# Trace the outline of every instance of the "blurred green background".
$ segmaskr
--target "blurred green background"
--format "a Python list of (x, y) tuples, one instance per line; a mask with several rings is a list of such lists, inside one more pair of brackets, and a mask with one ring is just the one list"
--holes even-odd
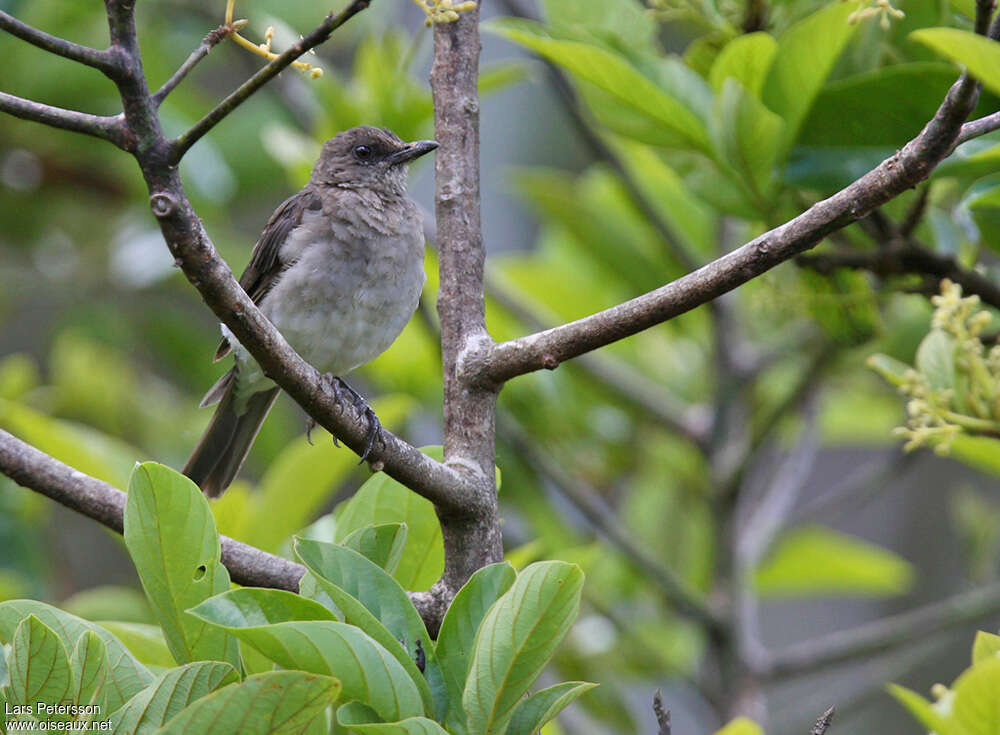
[[(704, 594), (729, 594), (738, 526), (776, 483), (793, 484), (797, 501), (760, 568), (750, 570), (761, 640), (771, 647), (801, 640), (996, 580), (1000, 522), (993, 448), (959, 462), (930, 456), (901, 460), (891, 429), (905, 420), (903, 401), (864, 362), (874, 352), (911, 363), (932, 317), (922, 278), (876, 278), (848, 270), (825, 276), (787, 264), (741, 288), (714, 310), (702, 308), (558, 370), (521, 377), (502, 392), (499, 456), (506, 547), (516, 565), (553, 556), (579, 562), (587, 573), (584, 613), (556, 661), (560, 677), (601, 682), (561, 720), (565, 732), (652, 732), (648, 697), (663, 686), (679, 732), (705, 732), (721, 723), (698, 683), (711, 675), (711, 642), (674, 612), (644, 566), (615, 535)], [(917, 133), (955, 77), (955, 69), (905, 37), (917, 27), (970, 24), (961, 7), (930, 0), (907, 0), (903, 22), (847, 25), (848, 5), (787, 0), (769, 5), (765, 27), (778, 40), (800, 33), (799, 66), (818, 70), (785, 98), (767, 86), (753, 64), (772, 51), (764, 34), (745, 35), (748, 7), (732, 2), (544, 1), (541, 6), (487, 3), (481, 90), (485, 238), (489, 253), (488, 327), (498, 341), (591, 313), (663, 284), (790, 217), (848, 182)], [(124, 488), (134, 462), (151, 459), (179, 468), (211, 415), (196, 404), (226, 366), (211, 364), (219, 326), (173, 264), (148, 210), (147, 195), (133, 160), (100, 141), (0, 116), (0, 426), (81, 470)], [(326, 73), (317, 81), (288, 70), (197, 144), (181, 164), (186, 188), (216, 247), (238, 273), (273, 208), (304, 183), (321, 141), (357, 123), (390, 127), (404, 139), (434, 137), (428, 77), (431, 36), (416, 5), (381, 0), (334, 35), (314, 60)], [(118, 538), (5, 480), (0, 483), (0, 598), (26, 596), (56, 602), (83, 616), (149, 620)], [(302, 528), (329, 538), (337, 521), (327, 514), (369, 475), (321, 430), (306, 444), (304, 415), (284, 397), (265, 424), (239, 482), (215, 507), (220, 531), (284, 554), (290, 534)], [(924, 690), (962, 670), (974, 625), (865, 664), (768, 688), (769, 733), (799, 732), (834, 700), (843, 730), (900, 732), (906, 717), (879, 688), (890, 678)], [(394, 347), (354, 377), (387, 426), (417, 445), (440, 444), (441, 386), (435, 315), (436, 263), (430, 248), (423, 306)], [(930, 249), (995, 277), (997, 139), (988, 137), (965, 146), (935, 175), (916, 234)], [(100, 75), (3, 35), (3, 91), (103, 115), (119, 110), (114, 86)], [(147, 76), (161, 84), (223, 17), (224, 1), (143, 0), (137, 10)], [(223, 42), (161, 108), (168, 133), (180, 133), (259, 66), (261, 59)], [(99, 47), (107, 44), (104, 17), (98, 3), (0, 0), (0, 8), (44, 30)], [(314, 26), (326, 8), (307, 3), (250, 0), (236, 4), (252, 40), (274, 25), (276, 50)], [(425, 160), (411, 172), (411, 191), (428, 213), (433, 211), (432, 169)], [(440, 570), (440, 551), (413, 565), (413, 588), (427, 588)], [(871, 233), (852, 227), (833, 246), (871, 252), (880, 245)], [(884, 208), (890, 220), (900, 222), (922, 194), (914, 190)], [(529, 52), (531, 48), (572, 69), (570, 83)], [(545, 18), (542, 26), (496, 18), (517, 14)], [(984, 94), (979, 113), (997, 109), (996, 98)], [(617, 70), (615, 80), (600, 84), (600, 68)], [(425, 533), (434, 536), (433, 515), (424, 507)], [(996, 613), (979, 627), (998, 628)]]

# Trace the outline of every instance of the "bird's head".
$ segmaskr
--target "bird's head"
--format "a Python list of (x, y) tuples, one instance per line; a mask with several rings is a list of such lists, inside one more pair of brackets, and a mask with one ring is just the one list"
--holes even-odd
[(368, 126), (363, 126), (344, 131), (324, 143), (320, 157), (312, 173), (312, 182), (345, 188), (368, 188), (380, 193), (391, 194), (405, 193), (408, 165), (411, 161), (437, 148), (438, 142), (427, 140), (406, 143), (391, 131)]

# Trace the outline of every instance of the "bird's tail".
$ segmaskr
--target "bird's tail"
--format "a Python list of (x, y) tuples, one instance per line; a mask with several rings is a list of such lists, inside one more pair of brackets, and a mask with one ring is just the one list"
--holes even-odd
[(219, 404), (211, 421), (181, 472), (196, 483), (208, 497), (219, 497), (230, 485), (242, 466), (253, 442), (278, 394), (277, 387), (251, 395), (243, 414), (237, 414), (235, 407), (235, 367), (210, 390), (201, 405), (207, 405), (217, 400)]

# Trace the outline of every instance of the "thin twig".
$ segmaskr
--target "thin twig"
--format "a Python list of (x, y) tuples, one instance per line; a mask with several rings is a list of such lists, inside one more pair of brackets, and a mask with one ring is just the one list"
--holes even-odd
[(918, 641), (931, 634), (968, 624), (1000, 610), (1000, 583), (996, 583), (906, 612), (886, 617), (874, 622), (789, 646), (770, 654), (766, 661), (757, 662), (755, 669), (759, 675), (771, 678), (785, 678), (815, 671), (858, 658), (875, 655), (914, 641)]
[(497, 421), (498, 431), (517, 451), (520, 457), (551, 482), (564, 497), (571, 502), (598, 532), (653, 581), (668, 604), (679, 613), (717, 630), (722, 624), (719, 616), (674, 572), (647, 553), (620, 524), (597, 490), (578, 478), (571, 476), (561, 464), (537, 449), (534, 442), (515, 421), (499, 415)]
[(123, 122), (120, 116), (99, 116), (40, 103), (5, 93), (0, 91), (0, 110), (19, 118), (70, 131), (81, 133), (109, 141), (119, 147), (124, 149), (124, 133)]
[(1000, 129), (1000, 112), (996, 112), (991, 114), (966, 123), (962, 127), (955, 144), (956, 146), (978, 137), (982, 136)]
[(671, 735), (671, 720), (670, 711), (664, 708), (661, 691), (657, 689), (653, 696), (653, 700), (652, 705), (658, 728), (657, 735)]
[(835, 707), (832, 706), (824, 712), (816, 722), (810, 732), (810, 735), (825, 735), (834, 718), (835, 711)]
[(931, 276), (936, 281), (947, 278), (960, 285), (964, 293), (978, 295), (985, 303), (1000, 309), (1000, 286), (978, 272), (962, 267), (955, 257), (935, 253), (911, 243), (884, 247), (877, 251), (861, 252), (842, 252), (799, 255), (796, 259), (797, 264), (823, 274), (827, 274), (842, 268), (868, 271), (882, 278), (910, 274)]
[(37, 47), (54, 54), (100, 70), (106, 74), (111, 74), (116, 70), (117, 66), (114, 55), (107, 50), (100, 50), (71, 42), (44, 32), (20, 21), (4, 11), (0, 10), (0, 29), (5, 31)]
[(170, 161), (177, 164), (189, 148), (265, 84), (306, 52), (327, 40), (332, 33), (354, 16), (369, 6), (371, 0), (352, 0), (351, 4), (339, 13), (330, 13), (319, 26), (261, 69), (220, 103), (187, 131), (171, 143)]
[(235, 23), (224, 24), (207, 34), (200, 44), (166, 82), (152, 96), (153, 104), (158, 108), (170, 93), (205, 56), (220, 42), (231, 35), (244, 25), (246, 21), (239, 21)]

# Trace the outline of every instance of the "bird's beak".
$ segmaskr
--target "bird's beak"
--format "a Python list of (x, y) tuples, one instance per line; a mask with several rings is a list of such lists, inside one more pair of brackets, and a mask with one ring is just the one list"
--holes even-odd
[(430, 140), (411, 142), (398, 151), (390, 155), (387, 160), (392, 166), (409, 162), (426, 154), (436, 149), (439, 145), (436, 141)]

